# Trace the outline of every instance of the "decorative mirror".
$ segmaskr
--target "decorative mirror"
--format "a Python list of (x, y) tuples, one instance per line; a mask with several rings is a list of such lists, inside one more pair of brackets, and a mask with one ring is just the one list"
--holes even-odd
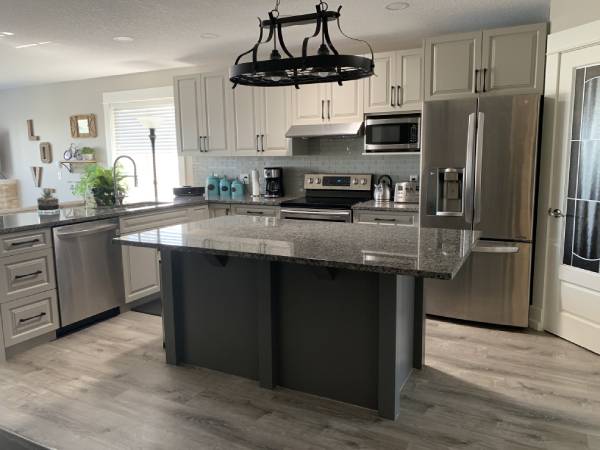
[(75, 115), (70, 117), (71, 135), (74, 138), (93, 138), (97, 137), (96, 119), (94, 114), (88, 114), (86, 115)]

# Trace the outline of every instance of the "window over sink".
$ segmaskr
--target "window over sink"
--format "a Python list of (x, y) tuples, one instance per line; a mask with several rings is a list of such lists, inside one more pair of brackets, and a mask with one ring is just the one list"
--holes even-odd
[[(108, 93), (104, 94), (105, 114), (107, 126), (108, 159), (110, 165), (120, 155), (128, 155), (136, 161), (138, 173), (138, 187), (134, 186), (133, 178), (125, 179), (128, 186), (127, 203), (154, 200), (151, 142), (149, 138), (149, 130), (142, 125), (138, 118), (152, 116), (159, 119), (160, 127), (156, 129), (156, 163), (159, 201), (168, 201), (173, 199), (173, 187), (182, 185), (183, 164), (177, 152), (175, 112), (172, 87), (167, 87)], [(123, 173), (129, 175), (133, 173), (133, 169), (127, 160), (122, 160)]]

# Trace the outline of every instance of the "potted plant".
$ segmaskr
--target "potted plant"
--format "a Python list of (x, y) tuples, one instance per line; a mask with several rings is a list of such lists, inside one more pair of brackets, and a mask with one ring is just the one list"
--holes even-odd
[(89, 147), (83, 147), (81, 150), (82, 159), (88, 161), (93, 161), (95, 157), (95, 151), (93, 148)]
[[(99, 207), (114, 206), (115, 202), (115, 196), (113, 178), (113, 172), (111, 168), (106, 168), (93, 164), (86, 168), (79, 181), (73, 186), (72, 191), (74, 195), (82, 196), (87, 201), (91, 195), (95, 202), (95, 206)], [(127, 186), (123, 181), (124, 177), (121, 174), (120, 168), (118, 166), (116, 171), (117, 183), (117, 188), (120, 194), (125, 194), (127, 190)]]

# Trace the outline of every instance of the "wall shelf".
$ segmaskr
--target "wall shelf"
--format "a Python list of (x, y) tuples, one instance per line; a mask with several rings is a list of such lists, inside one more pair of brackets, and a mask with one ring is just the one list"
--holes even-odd
[(83, 164), (81, 165), (90, 164), (97, 164), (97, 160), (62, 160), (60, 161), (59, 162), (59, 167), (64, 167), (69, 173), (73, 173), (73, 165), (78, 165)]

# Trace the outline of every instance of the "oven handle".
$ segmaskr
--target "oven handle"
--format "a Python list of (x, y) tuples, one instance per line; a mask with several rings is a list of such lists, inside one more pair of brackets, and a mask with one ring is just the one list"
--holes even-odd
[(420, 124), (420, 118), (412, 116), (410, 117), (406, 117), (382, 118), (367, 118), (365, 122), (365, 126), (381, 125), (398, 124)]
[(351, 211), (329, 211), (307, 210), (303, 210), (281, 209), (281, 216), (283, 219), (306, 218), (316, 220), (330, 218), (342, 218), (346, 221), (351, 218), (352, 214)]

